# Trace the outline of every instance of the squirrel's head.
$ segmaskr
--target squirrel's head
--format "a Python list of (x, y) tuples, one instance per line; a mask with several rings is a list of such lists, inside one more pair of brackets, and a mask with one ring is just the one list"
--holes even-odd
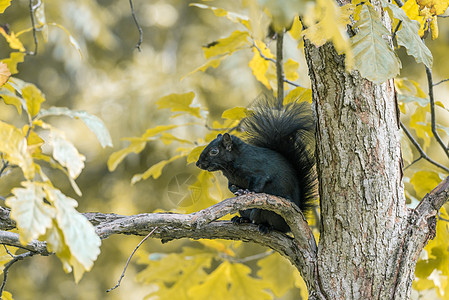
[(211, 172), (219, 170), (227, 170), (228, 164), (235, 160), (233, 153), (235, 153), (235, 142), (237, 138), (226, 133), (224, 134), (218, 134), (216, 138), (212, 141), (206, 147), (202, 152), (196, 164), (200, 169), (206, 170)]

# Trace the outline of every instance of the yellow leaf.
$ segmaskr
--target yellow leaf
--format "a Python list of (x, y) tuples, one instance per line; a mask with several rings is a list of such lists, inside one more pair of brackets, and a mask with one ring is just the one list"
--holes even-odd
[(293, 102), (302, 102), (306, 101), (310, 103), (312, 102), (312, 90), (307, 88), (300, 87), (296, 87), (296, 88), (290, 91), (284, 99), (284, 105)]
[(147, 170), (143, 173), (134, 175), (131, 181), (132, 185), (139, 181), (143, 179), (144, 180), (152, 176), (155, 180), (156, 179), (161, 175), (162, 171), (163, 168), (168, 164), (182, 157), (186, 156), (186, 154), (182, 154), (174, 156), (168, 160), (164, 160), (152, 166)]
[[(271, 90), (271, 86), (267, 77), (266, 76), (267, 71), (269, 67), (270, 61), (266, 59), (273, 59), (274, 57), (269, 48), (262, 41), (256, 40), (255, 43), (256, 47), (253, 47), (254, 56), (249, 63), (249, 67), (252, 69), (253, 73), (257, 80), (261, 82), (266, 87)], [(260, 55), (259, 49), (262, 54), (265, 58)]]
[(244, 107), (233, 107), (235, 108), (227, 109), (227, 110), (223, 112), (221, 117), (225, 119), (236, 120), (240, 120), (246, 117), (248, 112), (248, 109)]
[(127, 147), (111, 154), (109, 158), (107, 163), (109, 171), (114, 171), (120, 162), (129, 154), (133, 152), (134, 153), (139, 153), (145, 148), (146, 142), (137, 141), (135, 142), (131, 142), (131, 144)]
[(438, 38), (439, 32), (437, 21), (437, 17), (435, 15), (430, 22), (430, 27), (432, 35), (432, 40)]
[(430, 123), (425, 121), (429, 112), (429, 104), (424, 107), (420, 107), (422, 106), (417, 107), (410, 119), (410, 127), (414, 129), (416, 133), (416, 135), (424, 141), (423, 145), (422, 145), (425, 151), (430, 146), (431, 138), (433, 135), (431, 128)]
[(26, 50), (23, 45), (21, 41), (17, 38), (14, 32), (11, 32), (9, 35), (1, 26), (0, 29), (0, 34), (2, 34), (4, 36), (10, 47), (10, 48), (18, 50), (21, 52), (25, 52)]
[[(243, 299), (241, 298), (236, 298), (236, 296), (231, 293), (228, 287), (233, 283), (230, 277), (230, 263), (227, 261), (225, 261), (217, 267), (211, 274), (207, 276), (205, 280), (201, 284), (194, 286), (190, 288), (188, 294), (193, 299), (215, 299), (219, 300), (238, 299)], [(247, 299), (253, 299), (251, 298), (244, 298)]]
[(232, 12), (230, 12), (224, 9), (206, 5), (197, 3), (190, 3), (189, 6), (193, 6), (204, 9), (208, 9), (212, 10), (215, 15), (219, 17), (225, 17), (235, 23), (239, 23), (243, 24), (246, 28), (250, 30), (250, 22), (248, 17), (243, 15)]
[(241, 49), (242, 49), (251, 45), (249, 41), (249, 33), (245, 31), (234, 31), (229, 37), (223, 38), (213, 42), (208, 45), (203, 47), (203, 50), (206, 58), (208, 59), (214, 56), (226, 54), (230, 54)]
[(300, 20), (299, 21), (299, 16), (296, 16), (294, 19), (291, 29), (287, 32), (289, 32), (293, 39), (298, 40), (301, 38), (302, 26), (302, 24)]
[(235, 253), (228, 245), (229, 245), (229, 241), (214, 240), (210, 240), (202, 239), (204, 240), (199, 240), (199, 242), (209, 248), (211, 248), (217, 251), (225, 254), (229, 256), (235, 257), (236, 254)]
[(0, 89), (0, 95), (6, 104), (15, 106), (19, 114), (20, 116), (22, 112), (22, 102), (23, 100), (15, 94), (15, 89), (8, 83), (7, 83), (2, 87)]
[(317, 47), (321, 46), (328, 41), (332, 41), (336, 49), (339, 54), (345, 53), (346, 67), (347, 69), (351, 69), (353, 65), (353, 56), (346, 26), (351, 23), (350, 17), (356, 7), (352, 4), (347, 4), (341, 7), (340, 7), (332, 0), (317, 0), (316, 5), (314, 6), (310, 6), (304, 16), (303, 23), (309, 27), (301, 33)]
[[(197, 177), (197, 181), (190, 185), (188, 189), (188, 193), (179, 201), (177, 209), (178, 212), (189, 213), (201, 210), (210, 206), (214, 204), (223, 199), (219, 185), (213, 173), (205, 171), (201, 171)], [(212, 195), (212, 191), (216, 193), (215, 195)], [(213, 184), (216, 183), (216, 186)]]
[(202, 118), (200, 111), (200, 107), (192, 107), (192, 102), (195, 96), (194, 92), (188, 92), (190, 93), (178, 94), (171, 94), (163, 97), (156, 101), (159, 109), (168, 108), (173, 112), (178, 111), (182, 112), (186, 112), (198, 118)]
[(41, 104), (41, 103), (45, 101), (44, 95), (42, 93), (35, 85), (31, 84), (27, 84), (22, 90), (22, 97), (26, 100), (28, 112), (32, 118), (33, 117), (36, 116), (39, 112)]
[(407, 15), (411, 20), (415, 20), (419, 22), (420, 24), (419, 34), (422, 38), (424, 31), (427, 25), (426, 19), (425, 17), (420, 15), (419, 7), (415, 0), (409, 0), (405, 2), (405, 4), (400, 8), (404, 10)]
[(12, 294), (11, 293), (7, 291), (3, 291), (3, 293), (1, 299), (2, 300), (13, 300)]
[(10, 54), (10, 58), (4, 59), (0, 61), (6, 64), (7, 64), (9, 71), (10, 69), (11, 74), (15, 74), (18, 73), (17, 66), (17, 64), (24, 61), (24, 59), (25, 53), (21, 52), (13, 52)]
[(21, 243), (26, 244), (44, 234), (48, 228), (52, 226), (52, 219), (55, 215), (55, 208), (45, 203), (44, 199), (46, 195), (43, 190), (41, 185), (33, 182), (26, 181), (21, 184), (26, 188), (14, 188), (11, 192), (15, 195), (7, 198), (5, 203), (11, 208), (11, 218), (17, 222), (17, 226), (19, 230)]
[(187, 164), (189, 164), (197, 161), (201, 153), (204, 149), (207, 146), (205, 145), (201, 146), (198, 146), (192, 149), (188, 155), (187, 160)]
[(164, 132), (161, 136), (161, 141), (166, 145), (168, 145), (175, 141), (178, 142), (182, 143), (193, 144), (190, 140), (181, 139), (176, 137), (173, 135), (169, 133)]
[(420, 199), (422, 198), (434, 188), (441, 182), (441, 178), (439, 177), (438, 173), (429, 171), (419, 171), (414, 174), (410, 181), (413, 185), (417, 195)]
[[(175, 300), (191, 299), (188, 295), (188, 290), (208, 277), (204, 269), (209, 268), (214, 254), (205, 252), (203, 249), (193, 249), (185, 246), (182, 253), (165, 255), (157, 253), (143, 256), (139, 252), (139, 263), (147, 264), (147, 268), (140, 272), (137, 276), (137, 281), (148, 283), (159, 284), (159, 289), (146, 297), (156, 296), (160, 299), (177, 299)], [(168, 289), (164, 283), (171, 284)]]
[(10, 6), (10, 2), (13, 0), (0, 0), (0, 13), (3, 13), (6, 9), (7, 8)]
[(266, 282), (259, 279), (254, 278), (250, 276), (251, 270), (248, 266), (242, 264), (236, 263), (232, 264), (228, 262), (224, 262), (223, 264), (228, 264), (229, 271), (231, 280), (230, 279), (231, 285), (230, 291), (235, 299), (272, 299), (271, 295), (267, 293), (264, 289), (268, 287)]
[(284, 73), (287, 80), (293, 81), (297, 80), (299, 77), (297, 71), (299, 67), (299, 63), (290, 58), (284, 64)]
[[(300, 276), (299, 273), (293, 265), (286, 259), (276, 252), (258, 261), (257, 264), (260, 268), (257, 274), (260, 278), (268, 284), (270, 289), (272, 290), (276, 297), (280, 298), (289, 290), (295, 286), (295, 278)], [(284, 274), (280, 277), (279, 274)]]
[(2, 62), (0, 62), (0, 86), (4, 85), (8, 80), (11, 75), (11, 73), (8, 68), (6, 64)]
[(33, 161), (31, 156), (27, 150), (27, 143), (25, 139), (20, 130), (13, 126), (9, 124), (0, 121), (0, 140), (2, 141), (0, 144), (0, 152), (6, 154), (6, 158), (10, 163), (14, 165), (18, 165), (22, 170), (24, 174), (27, 179), (31, 179), (34, 175), (34, 166)]
[(218, 67), (223, 59), (227, 57), (228, 56), (221, 56), (221, 57), (214, 59), (209, 60), (205, 63), (187, 74), (180, 78), (181, 82), (185, 77), (189, 76), (199, 71), (203, 71), (202, 72), (206, 71), (209, 67), (216, 68)]

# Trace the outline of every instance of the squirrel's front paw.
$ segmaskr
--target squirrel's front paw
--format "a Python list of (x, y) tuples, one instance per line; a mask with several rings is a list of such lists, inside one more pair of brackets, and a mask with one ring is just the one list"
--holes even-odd
[(262, 224), (259, 224), (258, 227), (259, 232), (263, 233), (261, 234), (266, 234), (272, 231), (272, 227), (267, 226)]
[(236, 216), (234, 216), (231, 220), (232, 223), (237, 225), (240, 224), (245, 223), (249, 223), (251, 222), (248, 218)]
[(239, 189), (233, 193), (237, 196), (239, 196), (249, 194), (254, 194), (254, 192), (247, 189)]

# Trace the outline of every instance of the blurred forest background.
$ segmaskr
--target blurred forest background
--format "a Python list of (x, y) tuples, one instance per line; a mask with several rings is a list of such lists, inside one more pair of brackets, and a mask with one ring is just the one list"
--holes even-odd
[[(178, 199), (168, 194), (178, 188), (182, 194), (187, 186), (178, 183), (199, 172), (193, 164), (186, 166), (184, 158), (168, 165), (158, 180), (149, 179), (131, 186), (130, 181), (134, 174), (143, 172), (150, 166), (173, 155), (175, 147), (156, 141), (148, 144), (145, 150), (138, 155), (129, 155), (113, 173), (109, 172), (106, 163), (110, 154), (124, 147), (128, 143), (120, 138), (140, 135), (148, 128), (161, 124), (168, 124), (169, 110), (157, 110), (154, 102), (164, 95), (194, 91), (197, 96), (194, 101), (209, 108), (208, 124), (219, 119), (223, 110), (236, 106), (246, 106), (265, 89), (254, 77), (247, 65), (253, 54), (250, 49), (228, 58), (216, 69), (209, 68), (206, 72), (198, 72), (179, 80), (205, 62), (201, 47), (238, 29), (239, 24), (234, 24), (223, 18), (217, 18), (211, 11), (189, 6), (190, 1), (178, 0), (145, 1), (135, 0), (134, 5), (137, 18), (143, 30), (143, 40), (141, 53), (134, 47), (139, 37), (131, 13), (128, 1), (124, 0), (66, 0), (45, 2), (46, 20), (64, 25), (80, 46), (80, 53), (70, 42), (65, 32), (58, 27), (49, 26), (48, 42), (44, 42), (40, 33), (37, 56), (25, 56), (25, 62), (20, 64), (18, 78), (37, 85), (46, 95), (45, 107), (60, 106), (83, 110), (102, 118), (111, 134), (114, 147), (102, 149), (93, 134), (89, 132), (82, 122), (56, 117), (51, 122), (65, 132), (68, 137), (86, 157), (86, 167), (77, 180), (84, 196), (77, 197), (65, 176), (52, 176), (53, 183), (67, 195), (79, 201), (78, 211), (85, 212), (94, 211), (129, 215), (160, 210), (168, 211), (176, 208)], [(134, 258), (120, 287), (107, 295), (105, 290), (115, 285), (131, 252), (142, 238), (132, 236), (112, 236), (102, 242), (101, 253), (91, 272), (86, 273), (77, 286), (71, 274), (65, 274), (56, 256), (31, 258), (14, 265), (9, 274), (7, 290), (13, 293), (14, 299), (142, 299), (151, 288), (136, 281), (136, 275), (141, 269)], [(440, 35), (437, 40), (426, 39), (426, 43), (434, 55), (433, 73), (435, 82), (449, 77), (449, 19), (439, 18)], [(29, 0), (15, 0), (1, 17), (0, 24), (8, 24), (15, 33), (30, 27)], [(417, 81), (426, 92), (427, 85), (424, 67), (400, 49), (403, 66), (400, 76)], [(297, 48), (296, 42), (285, 37), (285, 57), (291, 57), (300, 62), (298, 85), (310, 87), (303, 51)], [(160, 241), (148, 239), (139, 251), (153, 253), (178, 251), (180, 245), (199, 246), (198, 242), (183, 240), (162, 245)], [(15, 108), (1, 103), (0, 119), (19, 126)], [(238, 12), (243, 0), (212, 1), (208, 4)], [(12, 185), (17, 185), (21, 178), (9, 176), (0, 185), (0, 195), (8, 194)], [(435, 88), (436, 99), (448, 104), (449, 84), (442, 84)], [(242, 249), (241, 256), (248, 256), (267, 250), (254, 245)], [(193, 139), (197, 134), (182, 127), (175, 131), (180, 138)], [(32, 50), (34, 46), (32, 32), (20, 36), (26, 48)], [(5, 40), (0, 38), (0, 57), (9, 57), (9, 48)], [(206, 126), (196, 126), (195, 130), (206, 132)], [(285, 298), (293, 297), (299, 291), (290, 291)]]

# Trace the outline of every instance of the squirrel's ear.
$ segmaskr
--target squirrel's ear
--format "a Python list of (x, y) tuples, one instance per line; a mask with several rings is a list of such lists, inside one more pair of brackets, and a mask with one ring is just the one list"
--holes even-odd
[(232, 147), (232, 141), (231, 136), (227, 133), (226, 132), (223, 136), (223, 144), (225, 147), (227, 151), (231, 151)]
[(222, 134), (221, 133), (217, 135), (217, 138), (221, 138), (222, 136)]

